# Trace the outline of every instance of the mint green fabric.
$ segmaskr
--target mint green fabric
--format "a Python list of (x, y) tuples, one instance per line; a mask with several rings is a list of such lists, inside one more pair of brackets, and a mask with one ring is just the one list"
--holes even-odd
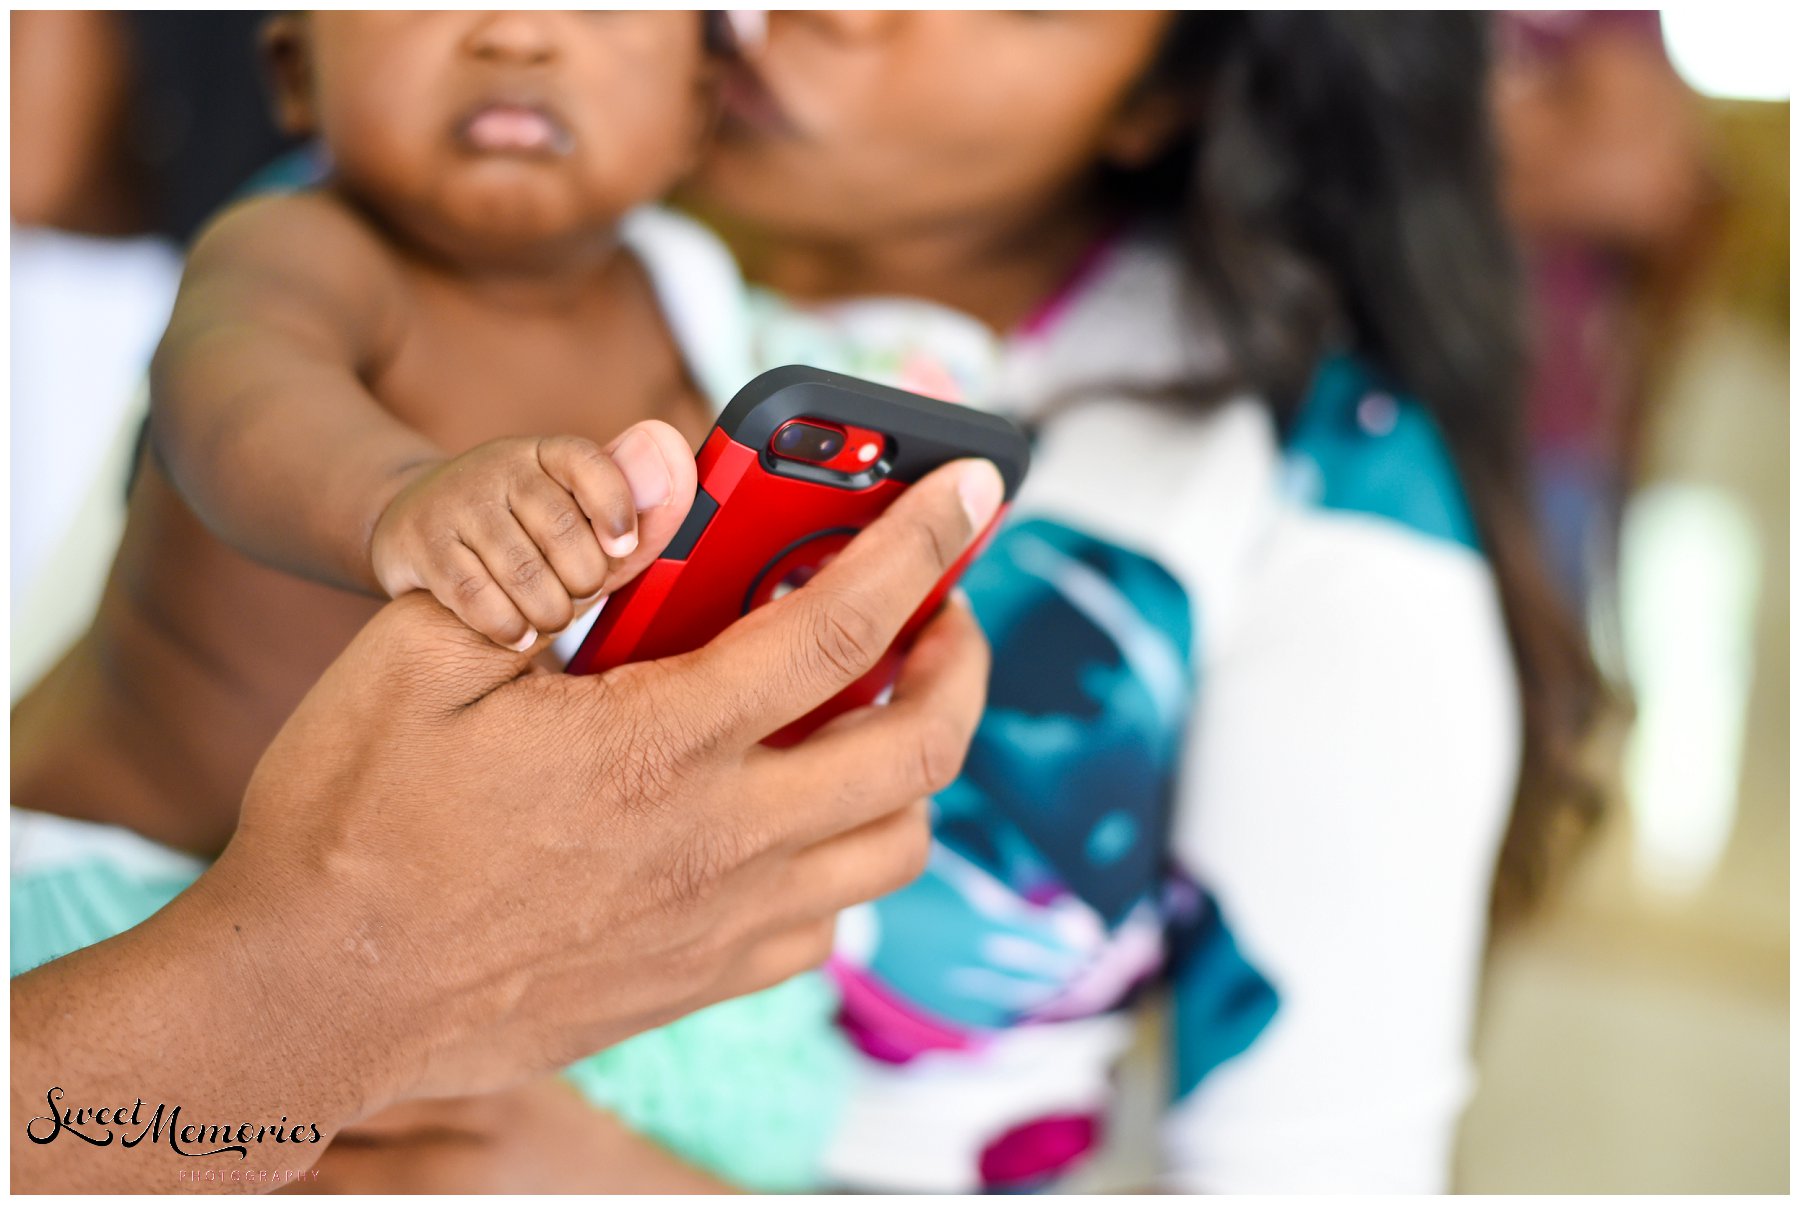
[(196, 875), (155, 875), (125, 870), (99, 859), (15, 873), (11, 877), (10, 975), (14, 977), (56, 958), (121, 933), (147, 919), (190, 885)]
[(727, 1001), (636, 1037), (573, 1065), (565, 1073), (589, 1100), (616, 1113), (642, 1133), (717, 1176), (757, 1191), (790, 1192), (819, 1188), (819, 1162), (850, 1089), (851, 1055), (833, 1021), (837, 996), (820, 974), (805, 974), (760, 993)]
[[(692, 1164), (745, 1189), (797, 1192), (817, 1186), (822, 1153), (849, 1089), (850, 1053), (833, 1020), (836, 996), (821, 976), (810, 973), (754, 995), (728, 1001), (638, 1036), (580, 1062), (564, 1072), (587, 1099)], [(100, 857), (12, 872), (10, 975), (16, 976), (63, 955), (115, 935), (144, 921), (186, 888), (196, 876), (128, 870)]]

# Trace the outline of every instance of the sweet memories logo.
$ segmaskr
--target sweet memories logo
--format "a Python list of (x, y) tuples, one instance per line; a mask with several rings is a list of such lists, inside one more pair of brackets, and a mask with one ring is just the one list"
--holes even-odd
[(146, 1118), (144, 1100), (138, 1099), (130, 1106), (76, 1108), (67, 1106), (61, 1086), (53, 1086), (46, 1093), (50, 1114), (34, 1116), (25, 1126), (28, 1138), (37, 1145), (49, 1144), (65, 1134), (97, 1147), (111, 1146), (117, 1138), (120, 1148), (133, 1149), (147, 1140), (153, 1144), (165, 1143), (180, 1156), (197, 1157), (234, 1153), (241, 1159), (247, 1157), (249, 1145), (267, 1142), (303, 1144), (319, 1143), (324, 1138), (316, 1124), (291, 1122), (283, 1115), (278, 1123), (198, 1124), (181, 1122), (181, 1106), (158, 1103)]

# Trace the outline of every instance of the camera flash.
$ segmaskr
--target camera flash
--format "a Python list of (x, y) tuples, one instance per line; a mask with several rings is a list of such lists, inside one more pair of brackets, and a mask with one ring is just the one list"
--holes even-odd
[(880, 449), (876, 442), (870, 441), (863, 444), (857, 449), (857, 458), (862, 464), (867, 464), (873, 461), (879, 453)]

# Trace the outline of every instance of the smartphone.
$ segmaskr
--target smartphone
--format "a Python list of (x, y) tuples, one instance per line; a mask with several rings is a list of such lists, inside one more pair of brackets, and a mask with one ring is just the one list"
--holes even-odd
[(935, 586), (874, 670), (821, 706), (768, 738), (769, 745), (791, 745), (839, 713), (880, 700), (891, 686), (907, 646), (1000, 524), (1028, 469), (1030, 447), (1022, 430), (1004, 418), (824, 370), (796, 365), (766, 371), (745, 385), (725, 408), (698, 453), (698, 489), (688, 518), (656, 562), (605, 601), (593, 626), (567, 664), (568, 673), (598, 673), (624, 663), (674, 656), (702, 646), (752, 609), (801, 587), (914, 482), (945, 463), (969, 456), (995, 463), (1004, 481), (1004, 503), (987, 528)]

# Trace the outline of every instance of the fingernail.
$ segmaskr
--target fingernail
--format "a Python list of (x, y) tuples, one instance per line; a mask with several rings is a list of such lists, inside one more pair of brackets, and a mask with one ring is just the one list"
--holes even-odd
[(978, 533), (984, 530), (1000, 506), (1005, 486), (996, 467), (986, 460), (976, 460), (965, 466), (958, 483), (959, 496), (974, 531)]
[(972, 611), (972, 602), (968, 594), (960, 584), (951, 588), (948, 597), (955, 604)]
[(637, 533), (632, 530), (619, 536), (613, 537), (602, 541), (602, 547), (609, 557), (616, 559), (622, 559), (635, 550), (639, 542)]
[(524, 652), (537, 642), (538, 636), (538, 631), (534, 627), (528, 629), (526, 634), (518, 641), (508, 646), (513, 652)]
[(662, 505), (669, 500), (672, 484), (668, 467), (652, 438), (641, 431), (633, 431), (625, 437), (612, 453), (613, 460), (627, 481), (635, 509), (642, 511)]

